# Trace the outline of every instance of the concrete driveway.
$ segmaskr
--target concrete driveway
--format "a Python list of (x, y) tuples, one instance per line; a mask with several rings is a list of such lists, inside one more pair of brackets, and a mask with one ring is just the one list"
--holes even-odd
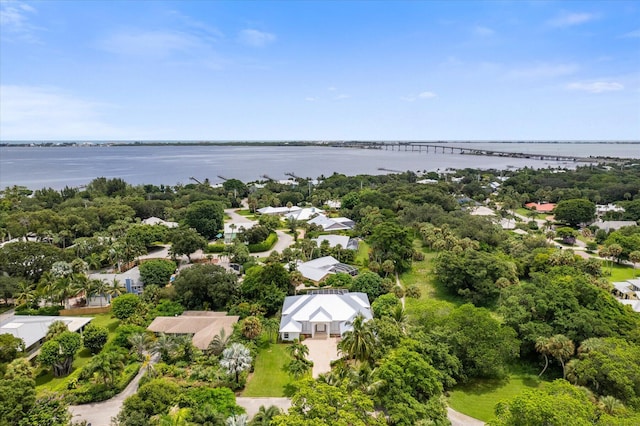
[(314, 364), (312, 371), (313, 378), (317, 378), (320, 374), (328, 372), (331, 370), (330, 362), (339, 359), (337, 345), (339, 338), (333, 337), (316, 337), (314, 338), (306, 338), (302, 343), (309, 348), (309, 355), (308, 357)]

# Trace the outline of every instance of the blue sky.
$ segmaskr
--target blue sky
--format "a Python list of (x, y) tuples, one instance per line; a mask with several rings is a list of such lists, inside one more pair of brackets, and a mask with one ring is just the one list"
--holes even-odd
[(519, 1), (304, 2), (291, 0), (278, 2), (136, 1), (0, 1), (0, 140), (285, 140), (400, 139), (423, 140), (461, 139), (576, 140), (640, 140), (640, 1)]

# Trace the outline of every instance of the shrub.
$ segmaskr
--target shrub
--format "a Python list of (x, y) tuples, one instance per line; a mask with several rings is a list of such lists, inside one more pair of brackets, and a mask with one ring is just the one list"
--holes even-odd
[(103, 348), (107, 341), (108, 337), (108, 331), (105, 327), (101, 327), (93, 324), (88, 324), (85, 328), (83, 332), (83, 345), (93, 354), (97, 354)]
[(135, 314), (142, 303), (140, 299), (137, 295), (133, 294), (125, 294), (114, 299), (111, 304), (112, 310), (113, 315), (117, 318), (122, 320), (127, 318)]
[(414, 285), (412, 285), (407, 288), (406, 292), (406, 296), (408, 297), (417, 299), (421, 297), (421, 292), (420, 288)]
[(275, 244), (278, 240), (277, 234), (275, 232), (271, 232), (267, 238), (263, 242), (255, 244), (250, 244), (246, 247), (248, 247), (250, 253), (263, 252), (271, 249)]
[(109, 346), (113, 345), (121, 347), (126, 349), (130, 349), (131, 345), (129, 342), (129, 337), (135, 334), (141, 333), (145, 333), (146, 329), (140, 326), (132, 325), (124, 324), (126, 325), (121, 325), (117, 328), (117, 332), (112, 342), (109, 343)]
[(141, 280), (146, 285), (156, 285), (160, 287), (163, 287), (167, 285), (171, 276), (176, 269), (176, 264), (172, 261), (164, 259), (155, 259), (146, 261), (139, 266)]
[(204, 251), (207, 253), (221, 253), (225, 251), (225, 244), (220, 243), (217, 243), (213, 244), (208, 244)]

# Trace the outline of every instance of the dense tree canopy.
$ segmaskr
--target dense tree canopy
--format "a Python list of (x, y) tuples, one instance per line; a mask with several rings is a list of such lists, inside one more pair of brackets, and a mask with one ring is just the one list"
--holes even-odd
[(194, 310), (207, 308), (213, 310), (223, 310), (231, 300), (235, 298), (239, 291), (237, 283), (237, 278), (235, 274), (226, 272), (224, 268), (216, 265), (198, 264), (184, 270), (179, 274), (174, 283), (174, 287), (176, 291), (176, 300), (182, 304), (185, 308)]
[(204, 200), (191, 203), (186, 210), (184, 221), (187, 226), (195, 229), (200, 234), (209, 239), (213, 238), (223, 227), (224, 209), (223, 205), (217, 202)]
[(582, 223), (587, 223), (593, 220), (595, 216), (595, 204), (589, 200), (583, 199), (571, 199), (561, 201), (557, 204), (554, 210), (554, 215), (556, 220), (567, 223), (571, 226), (576, 226)]

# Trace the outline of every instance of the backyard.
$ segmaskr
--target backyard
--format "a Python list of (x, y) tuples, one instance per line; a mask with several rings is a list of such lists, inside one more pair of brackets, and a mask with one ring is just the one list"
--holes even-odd
[[(69, 375), (62, 377), (54, 377), (50, 369), (45, 369), (39, 368), (36, 372), (36, 389), (38, 393), (49, 391), (59, 391), (66, 390), (68, 383), (77, 378), (83, 366), (91, 360), (92, 356), (89, 350), (83, 347), (77, 354), (73, 363), (73, 370)], [(111, 317), (111, 313), (104, 313), (106, 314), (89, 315), (94, 318), (91, 323), (105, 328), (109, 331), (108, 342), (115, 336), (115, 330), (118, 326), (119, 320)]]
[(287, 388), (294, 380), (284, 371), (284, 367), (290, 357), (286, 349), (287, 344), (269, 344), (260, 348), (257, 357), (255, 364), (254, 371), (249, 378), (242, 394), (243, 397), (284, 397)]

